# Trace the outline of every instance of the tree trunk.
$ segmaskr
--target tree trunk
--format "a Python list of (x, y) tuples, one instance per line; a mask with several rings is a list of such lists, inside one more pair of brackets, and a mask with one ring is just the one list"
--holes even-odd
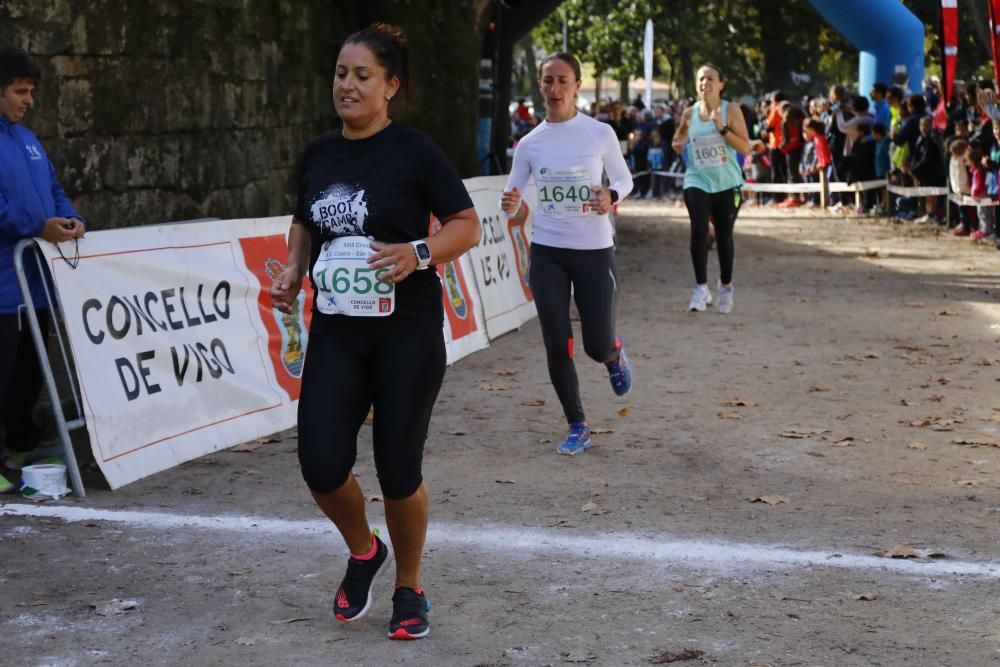
[(629, 79), (630, 78), (626, 77), (619, 81), (619, 98), (624, 105), (628, 105), (630, 102)]
[(544, 109), (544, 100), (540, 92), (536, 62), (533, 44), (529, 33), (521, 42), (524, 53), (524, 60), (527, 71), (527, 75), (532, 103), (535, 113), (541, 113)]
[(603, 71), (599, 69), (595, 65), (595, 91), (594, 96), (595, 100), (599, 107), (601, 99), (601, 80)]

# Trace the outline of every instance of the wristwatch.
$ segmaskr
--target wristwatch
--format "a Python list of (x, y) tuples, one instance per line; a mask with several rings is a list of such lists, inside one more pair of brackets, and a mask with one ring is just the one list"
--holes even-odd
[(613, 204), (617, 203), (619, 199), (619, 195), (618, 192), (612, 189), (609, 189), (609, 193), (611, 198), (611, 203)]
[(720, 130), (720, 134), (724, 136), (725, 135), (731, 131), (731, 128), (727, 125), (723, 125), (721, 129)]
[(411, 241), (410, 243), (413, 247), (415, 251), (417, 259), (417, 270), (427, 269), (431, 261), (431, 253), (429, 247), (425, 241), (421, 240)]

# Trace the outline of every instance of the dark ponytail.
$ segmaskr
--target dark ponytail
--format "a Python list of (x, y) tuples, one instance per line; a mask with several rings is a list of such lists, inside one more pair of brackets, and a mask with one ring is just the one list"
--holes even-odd
[(409, 50), (406, 36), (400, 27), (384, 23), (374, 23), (369, 27), (352, 34), (345, 40), (344, 44), (362, 44), (370, 50), (378, 62), (386, 71), (386, 81), (396, 76), (399, 80), (399, 89), (390, 102), (391, 108), (402, 110), (413, 105), (415, 92), (411, 82), (409, 68)]

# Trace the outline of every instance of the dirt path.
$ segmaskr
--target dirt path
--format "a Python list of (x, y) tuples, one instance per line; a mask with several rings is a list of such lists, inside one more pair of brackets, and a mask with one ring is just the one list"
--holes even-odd
[[(292, 431), (253, 453), (220, 452), (112, 493), (95, 488), (78, 508), (116, 512), (87, 520), (0, 515), (0, 621), (5, 653), (24, 665), (157, 664), (200, 665), (475, 665), (642, 664), (669, 651), (704, 651), (687, 665), (1000, 665), (1000, 530), (1000, 252), (928, 228), (747, 209), (737, 225), (736, 310), (731, 316), (685, 312), (692, 277), (682, 209), (638, 203), (625, 206), (619, 224), (623, 300), (619, 323), (636, 367), (636, 388), (625, 400), (613, 397), (601, 366), (578, 362), (589, 421), (603, 432), (585, 455), (569, 459), (553, 454), (565, 426), (547, 377), (537, 321), (451, 368), (433, 421), (425, 472), (434, 499), (425, 578), (433, 608), (431, 638), (408, 645), (384, 641), (392, 581), (383, 578), (371, 617), (351, 627), (333, 626), (328, 608), (342, 572), (343, 548), (317, 516), (298, 475)], [(102, 617), (89, 604), (131, 598), (138, 608)], [(902, 544), (925, 556), (905, 562), (873, 557)], [(358, 472), (368, 492), (376, 493), (370, 455), (362, 454)], [(192, 516), (230, 518), (190, 526)], [(381, 503), (370, 503), (375, 523), (381, 522)], [(159, 513), (156, 520), (119, 512)]]

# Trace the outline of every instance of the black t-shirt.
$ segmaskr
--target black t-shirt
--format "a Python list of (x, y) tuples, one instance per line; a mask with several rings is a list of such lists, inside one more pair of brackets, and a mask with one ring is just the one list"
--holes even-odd
[[(340, 132), (329, 133), (312, 141), (305, 151), (300, 168), (299, 189), (295, 217), (307, 225), (312, 242), (309, 275), (315, 289), (312, 270), (324, 242), (336, 237), (357, 235), (388, 243), (403, 243), (428, 237), (431, 212), (440, 220), (474, 206), (464, 184), (441, 150), (422, 132), (393, 123), (372, 137), (356, 140), (345, 139)], [(373, 327), (425, 328), (442, 326), (443, 316), (440, 282), (436, 271), (429, 269), (414, 272), (396, 286), (396, 310), (387, 317), (357, 317), (324, 314), (314, 309), (312, 328)]]

